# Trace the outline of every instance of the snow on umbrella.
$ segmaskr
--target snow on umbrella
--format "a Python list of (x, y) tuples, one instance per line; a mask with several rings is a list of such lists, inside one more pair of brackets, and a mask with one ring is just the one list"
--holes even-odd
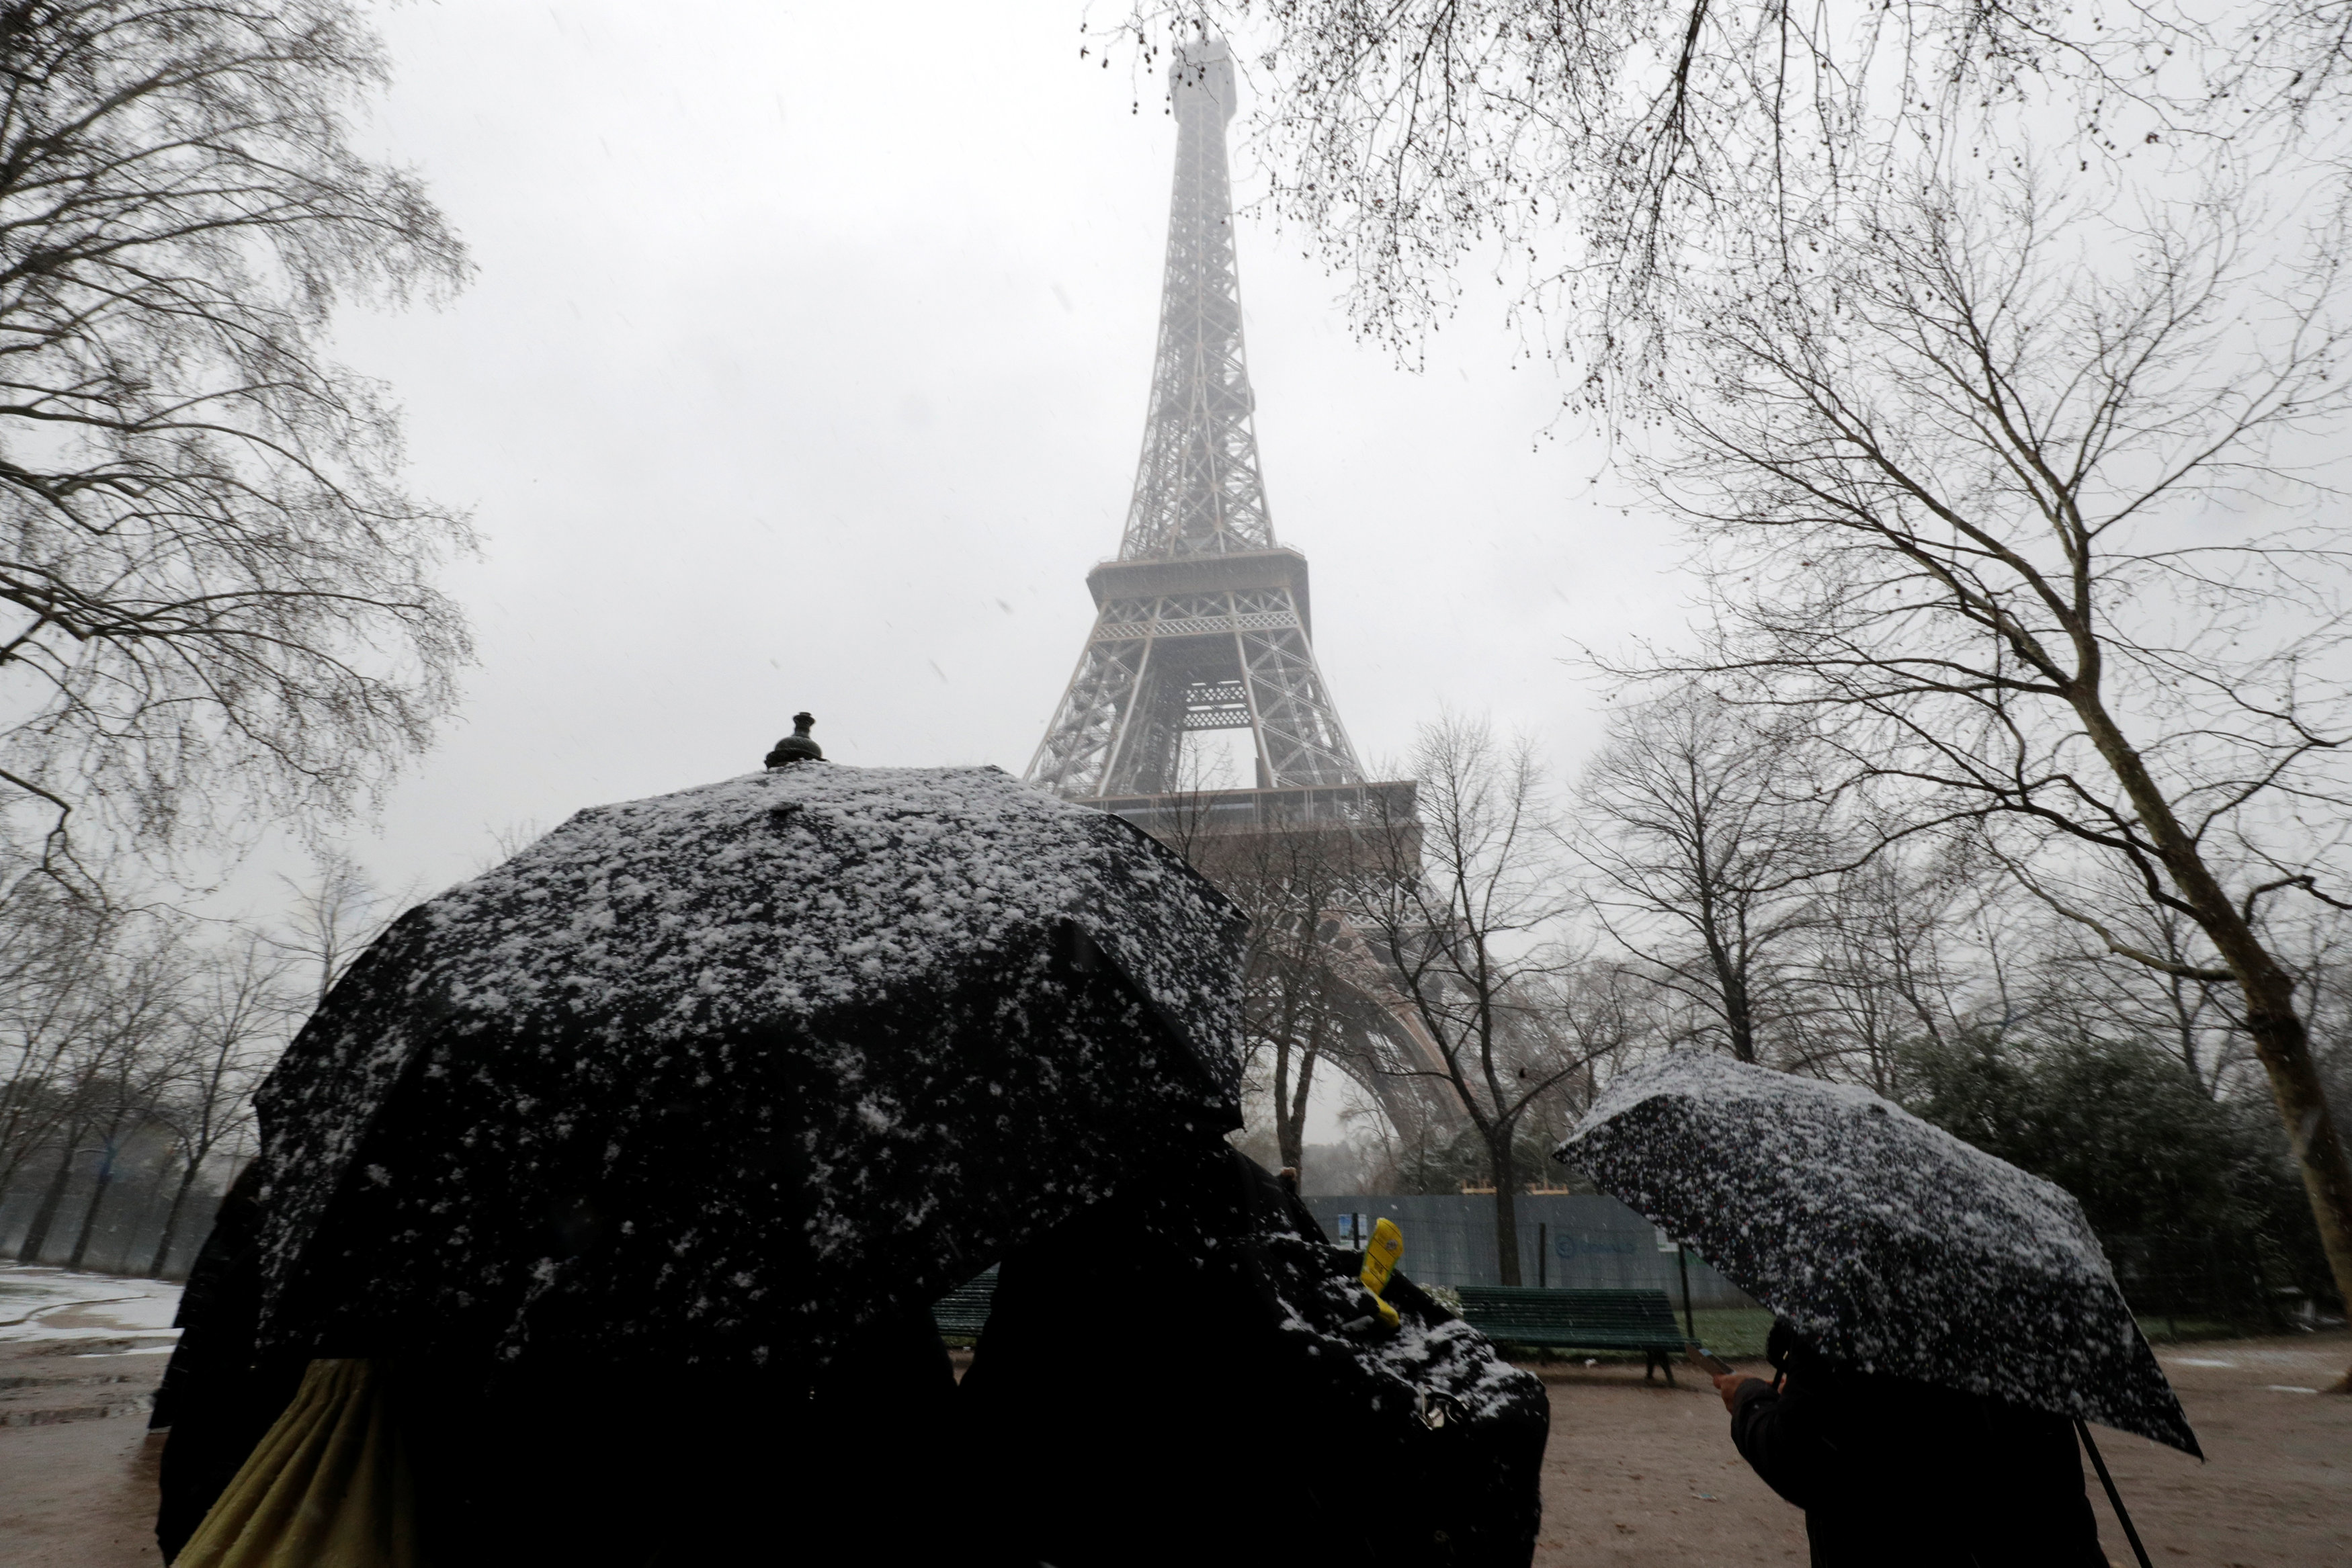
[(1554, 1155), (1696, 1249), (1735, 1284), (1790, 1322), (1829, 1358), (1861, 1370), (1943, 1384), (2136, 1433), (2203, 1457), (2183, 1412), (2135, 1321), (2076, 1200), (2063, 1190), (1977, 1149), (1864, 1090), (1789, 1075), (1697, 1052), (1678, 1052), (1618, 1078)]
[(1195, 1146), (1238, 1124), (1240, 915), (1175, 855), (1123, 821), (1055, 799), (992, 769), (867, 769), (803, 761), (678, 794), (586, 810), (496, 869), (411, 911), (362, 957), (307, 1026), (263, 1089), (262, 1343), (324, 1354), (642, 1356), (754, 1363), (814, 1354), (865, 1322), (913, 1310), (1182, 1145)]

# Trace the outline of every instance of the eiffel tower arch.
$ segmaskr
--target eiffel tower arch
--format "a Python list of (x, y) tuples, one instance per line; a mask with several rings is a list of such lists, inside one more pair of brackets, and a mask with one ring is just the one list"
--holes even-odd
[[(1307, 559), (1275, 538), (1254, 428), (1255, 400), (1246, 370), (1225, 132), (1235, 108), (1235, 71), (1222, 41), (1179, 48), (1169, 75), (1177, 145), (1159, 329), (1142, 448), (1119, 552), (1087, 574), (1097, 614), (1076, 669), (1024, 776), (1057, 794), (1120, 815), (1182, 848), (1206, 867), (1234, 863), (1237, 841), (1256, 837), (1344, 836), (1370, 824), (1412, 821), (1415, 785), (1367, 780), (1314, 655)], [(1393, 1123), (1445, 1111), (1405, 1072), (1442, 1068), (1442, 1058), (1352, 936), (1333, 950), (1353, 996), (1346, 1048), (1328, 1058), (1379, 1098)], [(1215, 730), (1247, 731), (1255, 775), (1250, 788), (1197, 790), (1184, 769), (1187, 737)]]

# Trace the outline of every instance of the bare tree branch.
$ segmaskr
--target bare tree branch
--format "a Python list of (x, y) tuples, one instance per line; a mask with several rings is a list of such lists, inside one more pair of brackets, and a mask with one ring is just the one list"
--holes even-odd
[(470, 647), (460, 614), (430, 580), (437, 559), (470, 543), (464, 519), (403, 492), (399, 423), (379, 389), (324, 356), (333, 309), (345, 299), (393, 303), (452, 288), (467, 270), (463, 251), (410, 173), (365, 161), (349, 145), (345, 112), (384, 80), (383, 55), (343, 0), (184, 6), (160, 0), (72, 0), (0, 10), (0, 685), (12, 698), (0, 735), (0, 841), (34, 849), (32, 866), (85, 891), (98, 881), (89, 868), (123, 851), (166, 854), (198, 832), (215, 853), (264, 821), (311, 828), (345, 815), (431, 735)]

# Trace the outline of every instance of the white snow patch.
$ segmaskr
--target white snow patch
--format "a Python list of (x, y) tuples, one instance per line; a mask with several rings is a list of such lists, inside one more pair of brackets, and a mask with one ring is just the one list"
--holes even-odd
[(75, 1272), (55, 1268), (17, 1265), (0, 1267), (0, 1343), (76, 1339), (176, 1337), (173, 1325), (183, 1287), (174, 1282)]

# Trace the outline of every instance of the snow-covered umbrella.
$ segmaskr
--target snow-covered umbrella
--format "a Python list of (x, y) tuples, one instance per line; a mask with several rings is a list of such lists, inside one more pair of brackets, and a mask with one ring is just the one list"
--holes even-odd
[(1789, 1321), (1831, 1360), (1862, 1370), (1937, 1383), (2138, 1434), (2202, 1458), (2194, 1434), (2116, 1284), (2101, 1248), (2073, 1196), (1943, 1132), (1868, 1091), (1781, 1073), (1699, 1052), (1678, 1052), (1618, 1078), (1554, 1154), (1695, 1249), (1742, 1290)]
[(260, 1094), (267, 1174), (259, 1256), (263, 1345), (334, 1354), (630, 1357), (761, 1364), (812, 1356), (859, 1325), (927, 1303), (1021, 1242), (1148, 1172), (1165, 1152), (1211, 1142), (1239, 1123), (1238, 986), (1243, 918), (1170, 851), (1119, 819), (1059, 800), (992, 768), (861, 769), (809, 759), (674, 795), (585, 810), (503, 864), (410, 912), (362, 958), (297, 1040)]

